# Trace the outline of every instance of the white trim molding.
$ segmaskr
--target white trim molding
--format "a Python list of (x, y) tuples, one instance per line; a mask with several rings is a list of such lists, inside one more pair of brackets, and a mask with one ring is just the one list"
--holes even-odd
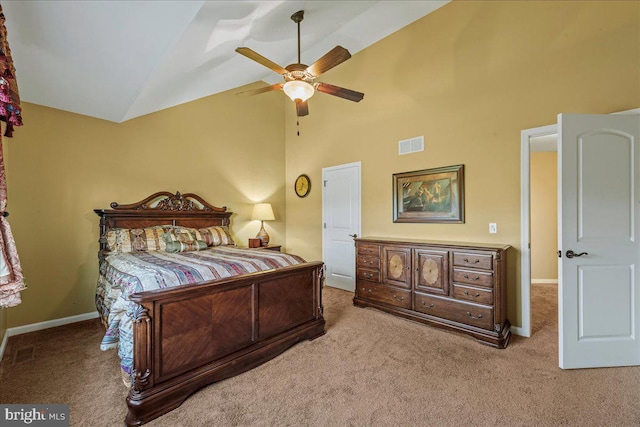
[(531, 279), (531, 284), (556, 284), (557, 286), (558, 280), (559, 279)]
[(0, 344), (0, 362), (2, 360), (7, 343), (8, 339), (8, 334), (6, 330), (5, 333), (1, 343)]
[(20, 326), (7, 329), (3, 340), (0, 346), (0, 362), (2, 359), (6, 346), (9, 337), (31, 332), (47, 329), (73, 323), (99, 318), (98, 311), (88, 313), (72, 316), (37, 323)]
[(529, 337), (530, 335), (531, 334), (527, 335), (524, 333), (526, 332), (523, 327), (511, 326), (510, 329), (513, 335), (516, 335), (525, 337)]
[(521, 327), (517, 328), (512, 327), (512, 333), (526, 337), (531, 337), (530, 289), (531, 283), (530, 248), (530, 159), (531, 137), (557, 134), (557, 124), (540, 127), (521, 131), (521, 252), (521, 266), (520, 299)]

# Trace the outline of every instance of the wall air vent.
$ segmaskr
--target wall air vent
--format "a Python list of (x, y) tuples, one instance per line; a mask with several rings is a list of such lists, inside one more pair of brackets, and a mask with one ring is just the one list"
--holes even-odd
[(416, 137), (404, 140), (399, 141), (399, 155), (401, 155), (424, 151), (424, 136)]

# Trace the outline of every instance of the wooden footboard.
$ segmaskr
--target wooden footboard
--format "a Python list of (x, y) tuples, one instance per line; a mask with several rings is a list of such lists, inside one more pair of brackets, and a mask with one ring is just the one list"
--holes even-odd
[(134, 381), (127, 399), (128, 413), (124, 422), (129, 426), (141, 425), (177, 407), (191, 394), (203, 386), (241, 373), (268, 361), (299, 341), (317, 338), (325, 333), (321, 292), (323, 262), (312, 262), (281, 269), (255, 273), (207, 283), (134, 294), (130, 299), (140, 305), (134, 321)]

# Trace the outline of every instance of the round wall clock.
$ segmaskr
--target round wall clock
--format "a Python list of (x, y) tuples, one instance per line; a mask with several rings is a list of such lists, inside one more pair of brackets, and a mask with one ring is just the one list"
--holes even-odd
[(294, 187), (297, 196), (302, 197), (306, 197), (309, 193), (311, 188), (311, 184), (310, 179), (307, 175), (303, 174), (296, 179)]

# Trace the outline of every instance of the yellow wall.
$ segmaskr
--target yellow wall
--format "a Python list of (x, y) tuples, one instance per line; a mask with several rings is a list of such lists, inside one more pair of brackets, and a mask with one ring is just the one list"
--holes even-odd
[(557, 280), (558, 264), (557, 250), (558, 246), (557, 227), (557, 152), (531, 152), (530, 157), (530, 189), (531, 211), (531, 280)]
[(7, 168), (10, 218), (28, 287), (22, 294), (23, 304), (7, 311), (8, 327), (12, 327), (95, 311), (94, 296), (97, 276), (98, 218), (92, 209), (108, 208), (111, 201), (128, 203), (137, 201), (157, 191), (195, 192), (214, 205), (225, 204), (232, 212), (232, 230), (238, 243), (246, 245), (247, 237), (254, 237), (259, 229), (259, 222), (249, 220), (253, 204), (258, 201), (272, 201), (277, 220), (265, 224), (274, 243), (285, 243), (285, 218), (283, 100), (277, 93), (248, 98), (234, 95), (243, 88), (209, 97), (119, 124), (25, 103), (23, 113), (25, 125), (17, 129), (13, 139), (4, 141), (11, 160)]
[[(356, 54), (353, 58), (322, 76), (319, 80), (364, 92), (366, 98), (358, 104), (319, 93), (309, 100), (310, 116), (301, 119), (301, 136), (297, 136), (292, 105), (286, 107), (286, 186), (291, 189), (296, 175), (307, 173), (315, 184), (309, 196), (301, 200), (287, 190), (287, 248), (309, 259), (322, 259), (321, 236), (322, 196), (320, 182), (322, 168), (357, 161), (362, 161), (362, 235), (370, 235), (507, 243), (515, 247), (509, 254), (508, 316), (512, 324), (521, 326), (520, 299), (520, 131), (554, 123), (559, 112), (606, 113), (640, 107), (640, 2), (553, 2), (539, 1), (489, 2), (455, 1)], [(393, 224), (392, 219), (392, 173), (452, 165), (465, 164), (466, 224)], [(420, 135), (425, 137), (425, 152), (398, 157), (398, 140)], [(498, 234), (488, 234), (488, 223), (497, 222)]]

